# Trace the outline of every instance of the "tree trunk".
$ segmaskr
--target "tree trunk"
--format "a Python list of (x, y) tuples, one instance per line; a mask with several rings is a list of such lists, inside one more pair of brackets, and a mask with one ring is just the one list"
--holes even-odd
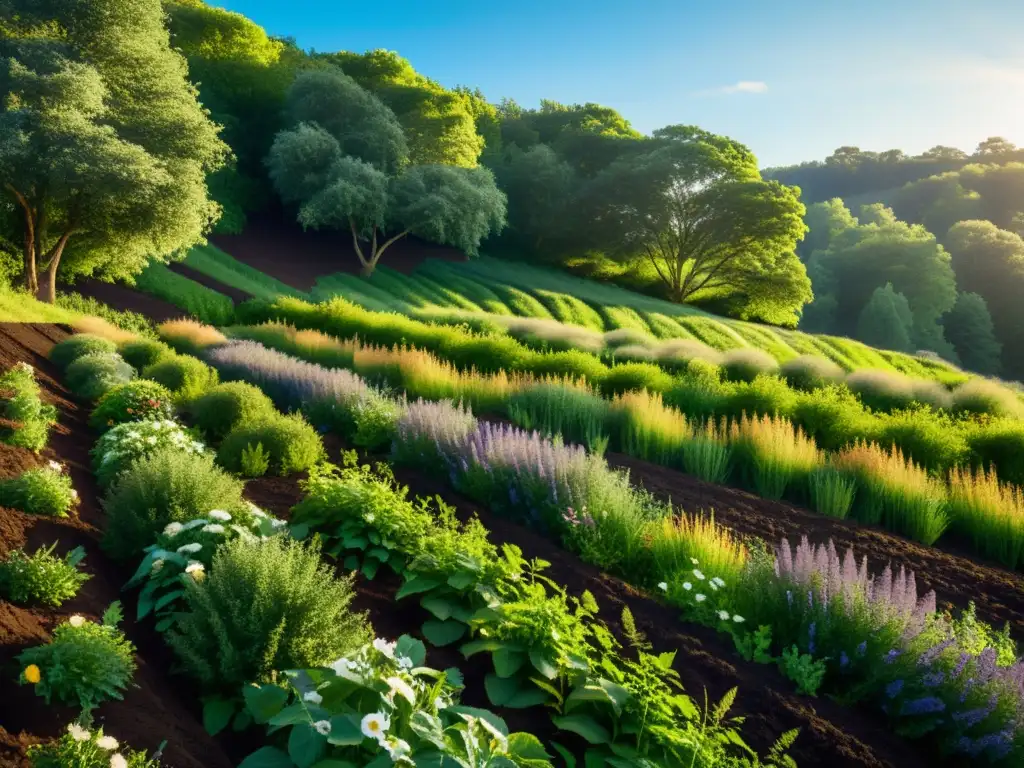
[(63, 251), (72, 233), (70, 230), (63, 234), (58, 242), (51, 251), (47, 273), (48, 277), (48, 289), (47, 300), (53, 305), (56, 301), (56, 274)]
[(8, 183), (6, 187), (13, 193), (18, 203), (23, 208), (25, 225), (23, 254), (25, 270), (25, 286), (27, 291), (34, 296), (38, 291), (38, 280), (36, 267), (37, 237), (41, 235), (36, 225), (35, 214), (27, 199), (12, 185)]

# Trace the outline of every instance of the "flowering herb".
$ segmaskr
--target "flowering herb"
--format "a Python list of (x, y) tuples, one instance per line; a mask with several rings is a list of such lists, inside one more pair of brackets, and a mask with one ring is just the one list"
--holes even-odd
[(188, 430), (179, 423), (169, 419), (161, 419), (125, 423), (115, 426), (101, 436), (91, 452), (97, 479), (102, 486), (109, 486), (121, 471), (126, 469), (135, 461), (164, 448), (171, 448), (185, 453), (201, 455), (208, 452), (205, 444), (198, 440), (194, 430)]
[(83, 547), (75, 547), (62, 558), (53, 556), (56, 542), (48, 547), (39, 549), (29, 556), (19, 549), (9, 553), (4, 560), (0, 560), (0, 592), (13, 602), (22, 604), (36, 602), (55, 607), (72, 598), (77, 594), (82, 584), (92, 576), (77, 569), (86, 556)]
[(135, 751), (115, 738), (104, 733), (102, 728), (93, 730), (79, 723), (71, 723), (56, 742), (30, 746), (27, 752), (33, 768), (66, 768), (70, 766), (77, 768), (159, 768), (163, 744), (151, 758), (143, 751)]

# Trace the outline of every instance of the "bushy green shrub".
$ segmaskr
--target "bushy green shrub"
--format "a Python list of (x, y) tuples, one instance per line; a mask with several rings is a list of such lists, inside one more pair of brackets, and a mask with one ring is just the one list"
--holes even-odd
[(778, 362), (770, 355), (760, 349), (745, 347), (731, 350), (725, 353), (721, 366), (726, 378), (731, 381), (752, 381), (759, 375), (778, 372)]
[(628, 391), (645, 389), (650, 392), (664, 392), (670, 389), (674, 382), (673, 378), (658, 366), (650, 363), (638, 362), (628, 362), (613, 366), (601, 382), (601, 391), (606, 395), (613, 395)]
[(120, 560), (134, 559), (168, 523), (188, 521), (215, 509), (233, 511), (241, 507), (242, 483), (216, 466), (212, 456), (187, 453), (171, 448), (165, 448), (137, 461), (126, 471), (120, 475), (103, 500), (107, 516), (107, 527), (102, 544), (107, 553)]
[(909, 407), (914, 400), (914, 391), (912, 382), (908, 377), (893, 372), (871, 369), (860, 369), (849, 374), (846, 379), (846, 385), (867, 407), (881, 411), (889, 411)]
[(267, 418), (275, 413), (273, 402), (262, 390), (251, 384), (243, 382), (229, 382), (217, 385), (190, 403), (189, 412), (197, 426), (201, 429), (213, 440), (220, 440), (237, 427), (255, 420)]
[(1014, 420), (1003, 419), (987, 424), (978, 424), (968, 431), (966, 437), (972, 460), (975, 465), (989, 468), (994, 467), (1002, 480), (1024, 486), (1024, 423)]
[(127, 310), (117, 310), (93, 297), (86, 297), (76, 292), (59, 293), (56, 302), (57, 306), (85, 315), (101, 318), (117, 328), (126, 331), (144, 336), (153, 336), (154, 332), (151, 321), (141, 313)]
[(90, 353), (78, 358), (66, 368), (65, 379), (67, 386), (76, 396), (89, 400), (96, 400), (115, 386), (128, 382), (136, 376), (135, 370), (116, 353)]
[(233, 472), (241, 472), (242, 451), (248, 446), (261, 443), (269, 455), (271, 471), (283, 475), (309, 469), (325, 456), (322, 439), (301, 414), (275, 415), (240, 424), (225, 437), (218, 452), (218, 460), (221, 465)]
[(240, 474), (245, 477), (250, 478), (256, 478), (264, 476), (269, 469), (270, 459), (270, 455), (264, 449), (262, 443), (259, 442), (254, 445), (250, 443), (241, 453), (240, 468)]
[(923, 407), (919, 407), (880, 415), (875, 439), (879, 444), (887, 447), (894, 445), (906, 456), (929, 470), (943, 471), (966, 460), (969, 450), (962, 432), (947, 414), (936, 414)]
[(952, 407), (955, 412), (979, 415), (987, 414), (992, 416), (1021, 418), (1024, 406), (1016, 393), (991, 381), (974, 378), (957, 387), (952, 394)]
[(96, 335), (83, 333), (74, 335), (62, 341), (54, 346), (49, 353), (49, 359), (62, 369), (66, 368), (73, 362), (84, 355), (98, 353), (113, 353), (117, 351), (117, 347), (114, 342)]
[(353, 444), (368, 451), (380, 450), (390, 445), (397, 431), (397, 424), (403, 410), (402, 403), (383, 397), (370, 397), (356, 404), (354, 415), (355, 431), (352, 437)]
[(592, 355), (578, 350), (570, 350), (557, 352), (536, 353), (523, 368), (537, 376), (548, 376), (578, 378), (584, 378), (590, 381), (599, 381), (607, 374), (608, 369), (599, 359)]
[(207, 451), (206, 446), (196, 438), (195, 430), (188, 430), (176, 421), (164, 419), (134, 422), (117, 425), (101, 436), (91, 451), (94, 469), (99, 484), (104, 488), (110, 485), (117, 475), (139, 459), (165, 449), (201, 455)]
[(223, 545), (216, 551), (209, 574), (203, 580), (186, 582), (187, 609), (168, 638), (185, 672), (208, 688), (234, 695), (245, 683), (270, 681), (272, 673), (280, 670), (324, 666), (360, 646), (370, 636), (365, 616), (353, 613), (349, 607), (354, 595), (353, 578), (336, 579), (333, 567), (321, 562), (318, 545), (307, 545), (281, 537), (273, 537), (253, 544), (241, 538)]
[(35, 685), (37, 694), (43, 696), (49, 705), (54, 697), (65, 704), (79, 706), (86, 714), (105, 701), (122, 698), (121, 692), (129, 685), (135, 670), (134, 647), (117, 627), (122, 618), (120, 604), (115, 602), (104, 614), (102, 623), (95, 623), (77, 615), (56, 627), (50, 643), (28, 649), (19, 655), (18, 660), (21, 670), (21, 682)]
[(35, 379), (34, 369), (27, 363), (20, 362), (0, 376), (0, 415), (12, 423), (0, 428), (0, 441), (10, 445), (26, 448), (37, 453), (46, 445), (50, 429), (56, 422), (57, 412), (55, 406), (42, 403), (40, 387)]
[(109, 390), (100, 398), (89, 419), (90, 426), (102, 432), (118, 424), (150, 420), (170, 419), (174, 415), (170, 390), (157, 382), (146, 379), (135, 379), (126, 383), (115, 386)]
[(136, 751), (118, 743), (115, 738), (105, 735), (102, 728), (91, 731), (76, 723), (72, 723), (57, 741), (29, 746), (27, 752), (32, 768), (160, 768), (159, 759), (150, 759), (144, 751)]
[(92, 576), (82, 572), (77, 568), (86, 555), (83, 547), (76, 547), (61, 558), (53, 556), (56, 542), (48, 547), (36, 549), (30, 556), (20, 549), (10, 552), (0, 563), (0, 594), (14, 603), (25, 604), (39, 603), (52, 607), (57, 607), (77, 594), (80, 586)]
[(823, 449), (833, 451), (860, 438), (874, 440), (878, 427), (878, 417), (866, 412), (857, 397), (844, 385), (823, 387), (810, 394), (799, 396), (793, 406), (791, 417)]
[(779, 377), (771, 375), (760, 375), (751, 381), (737, 382), (731, 385), (729, 393), (722, 397), (718, 413), (735, 419), (745, 414), (759, 414), (778, 415), (789, 418), (798, 400), (798, 393), (789, 387), (787, 383)]
[(155, 339), (140, 339), (127, 342), (120, 346), (119, 351), (122, 357), (139, 372), (147, 367), (156, 363), (162, 358), (174, 355), (174, 351), (166, 344)]
[(809, 391), (842, 381), (844, 374), (843, 369), (829, 359), (815, 355), (801, 355), (782, 364), (780, 368), (780, 373), (790, 386), (799, 389)]
[(200, 396), (216, 386), (219, 380), (217, 371), (196, 358), (183, 355), (162, 359), (144, 369), (142, 376), (158, 382), (172, 392), (178, 402), (188, 402)]
[(35, 469), (27, 470), (17, 477), (0, 480), (0, 505), (21, 510), (29, 514), (60, 517), (67, 517), (68, 512), (77, 501), (78, 495), (72, 486), (71, 479), (60, 464), (51, 461), (47, 466)]

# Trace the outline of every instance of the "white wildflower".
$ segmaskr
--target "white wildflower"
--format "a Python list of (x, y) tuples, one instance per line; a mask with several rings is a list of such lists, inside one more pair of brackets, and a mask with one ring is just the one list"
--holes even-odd
[(179, 534), (183, 529), (183, 525), (179, 522), (172, 522), (167, 525), (163, 531), (164, 535), (169, 537), (173, 537)]
[(434, 699), (433, 705), (436, 710), (446, 709), (447, 703), (443, 698), (439, 696)]
[(323, 701), (323, 697), (315, 691), (308, 691), (303, 696), (303, 700), (308, 703), (316, 705), (320, 705)]
[(401, 759), (409, 755), (411, 751), (410, 745), (405, 741), (399, 738), (394, 738), (396, 739), (383, 741), (382, 745), (393, 762), (397, 762)]
[(688, 591), (692, 590), (692, 583), (690, 582), (684, 582), (682, 586), (683, 586), (684, 589)]
[(51, 459), (48, 463), (48, 468), (57, 473), (61, 473), (63, 470), (63, 466), (58, 462)]
[(128, 768), (128, 762), (120, 753), (116, 753), (111, 756), (110, 763), (110, 768)]
[(695, 595), (695, 599), (698, 603), (702, 602), (706, 600), (706, 596), (702, 594), (698, 593), (696, 594)]
[(736, 623), (743, 623), (745, 620), (742, 616), (738, 615), (734, 615), (732, 620)]
[(703, 580), (705, 579), (705, 575), (699, 570), (694, 568), (693, 573), (694, 577), (699, 580)]
[(279, 529), (286, 526), (287, 522), (283, 520), (275, 518), (271, 520), (271, 526), (275, 529)]
[(390, 726), (390, 719), (382, 712), (378, 713), (372, 713), (363, 717), (361, 723), (361, 731), (366, 737), (374, 739), (381, 743), (383, 742), (386, 732)]
[(79, 497), (77, 490), (73, 489), (72, 488), (70, 492), (73, 499), (77, 500)]
[(406, 656), (402, 656), (397, 658), (397, 663), (400, 669), (411, 669), (414, 665), (412, 659)]
[(112, 751), (117, 749), (119, 745), (117, 739), (111, 736), (105, 735), (96, 740), (96, 745), (100, 748), (108, 751)]
[(375, 522), (375, 515), (372, 513), (367, 513), (364, 518), (366, 522), (371, 523)]
[(403, 696), (411, 705), (415, 705), (416, 699), (416, 695), (412, 688), (407, 682), (396, 676), (392, 676), (386, 680), (392, 694), (397, 693)]
[(664, 592), (667, 592), (668, 588), (668, 586), (667, 582), (663, 581), (657, 585), (658, 589), (659, 589)]
[(726, 610), (721, 610), (717, 612), (720, 620), (725, 621), (729, 621), (730, 615)]
[(247, 502), (251, 513), (252, 514), (257, 517), (266, 517), (266, 514), (257, 506), (251, 502)]
[(325, 720), (321, 720), (313, 723), (313, 726), (320, 735), (327, 736), (331, 733), (331, 725), (329, 721)]
[(394, 651), (396, 643), (388, 641), (382, 638), (374, 638), (373, 645), (374, 649), (381, 653), (390, 659), (394, 659)]
[(176, 550), (178, 554), (193, 554), (202, 550), (202, 543), (194, 542), (184, 545), (183, 545)]
[(68, 622), (71, 626), (77, 628), (83, 626), (86, 620), (83, 616), (77, 614), (72, 616), (71, 616)]
[(719, 587), (725, 587), (726, 583), (721, 578), (716, 576), (711, 579), (711, 583), (712, 583)]
[(183, 525), (183, 530), (190, 530), (207, 524), (210, 522), (205, 518), (196, 518)]
[(219, 524), (210, 524), (203, 527), (202, 531), (205, 533), (216, 534), (223, 534), (225, 530), (224, 526)]
[(691, 557), (691, 563), (696, 566), (697, 565), (699, 565), (699, 563), (698, 559), (694, 558)]
[(227, 511), (216, 509), (208, 512), (208, 517), (219, 522), (229, 522), (233, 517)]
[(329, 666), (335, 673), (338, 676), (356, 683), (362, 683), (363, 679), (358, 673), (358, 666), (347, 658), (340, 658)]
[(80, 742), (88, 740), (91, 735), (90, 731), (84, 728), (76, 723), (68, 724), (67, 730), (73, 739), (74, 740)]
[(152, 436), (148, 436), (145, 440), (149, 445), (156, 445), (157, 441), (157, 440), (156, 436), (150, 435)]
[(205, 567), (202, 562), (193, 560), (189, 562), (185, 569), (185, 573), (192, 576), (197, 581), (201, 581), (205, 574)]

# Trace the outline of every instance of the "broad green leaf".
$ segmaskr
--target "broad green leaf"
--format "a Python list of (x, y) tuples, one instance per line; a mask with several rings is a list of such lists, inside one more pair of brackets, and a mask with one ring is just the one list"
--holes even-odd
[(349, 571), (358, 570), (360, 565), (360, 558), (356, 555), (349, 555), (344, 559), (343, 564), (344, 568)]
[(396, 594), (396, 600), (415, 594), (425, 592), (435, 588), (441, 584), (441, 582), (430, 578), (419, 576), (414, 576), (413, 578), (405, 582)]
[(367, 559), (364, 562), (361, 569), (366, 578), (371, 580), (375, 577), (380, 565), (378, 560)]
[(210, 735), (215, 735), (224, 729), (229, 723), (237, 708), (236, 703), (230, 700), (217, 698), (213, 698), (204, 702), (203, 711), (203, 719), (204, 727)]
[(577, 762), (576, 757), (567, 749), (555, 741), (550, 744), (564, 761), (567, 768), (576, 768)]
[(365, 550), (369, 543), (366, 537), (361, 535), (354, 536), (348, 536), (344, 538), (343, 543), (347, 549), (354, 549)]
[(446, 748), (443, 731), (443, 725), (438, 717), (421, 710), (413, 713), (408, 726), (422, 739), (442, 750)]
[(459, 572), (457, 572), (450, 575), (447, 581), (448, 585), (457, 590), (464, 590), (473, 585), (476, 580), (475, 575)]
[(274, 685), (252, 685), (246, 687), (243, 692), (247, 711), (251, 713), (256, 723), (265, 724), (274, 716), (279, 713), (288, 699), (289, 695), (287, 691)]
[(546, 678), (553, 681), (558, 675), (558, 667), (551, 657), (537, 649), (531, 649), (529, 653), (529, 659), (534, 668)]
[(154, 610), (158, 611), (185, 594), (184, 590), (178, 589), (164, 595), (157, 600), (154, 606)]
[(423, 634), (431, 644), (439, 647), (448, 645), (455, 642), (465, 634), (467, 626), (455, 620), (441, 621), (429, 620), (423, 623), (422, 630)]
[(293, 726), (288, 741), (288, 751), (289, 755), (298, 768), (309, 768), (322, 757), (326, 746), (326, 738), (315, 730), (312, 725), (307, 722)]
[(389, 550), (383, 547), (372, 547), (367, 553), (367, 557), (372, 557), (382, 562), (386, 562), (390, 556)]
[(593, 718), (582, 714), (573, 714), (564, 716), (553, 715), (551, 719), (557, 728), (575, 733), (591, 744), (607, 744), (610, 738), (609, 732)]
[(390, 768), (393, 764), (392, 760), (385, 751), (376, 758), (365, 766), (365, 768)]
[(269, 719), (268, 724), (274, 726), (285, 726), (308, 722), (309, 718), (304, 704), (300, 703), (295, 703), (285, 708)]
[(302, 540), (309, 534), (309, 525), (305, 523), (298, 523), (289, 527), (289, 532), (292, 537), (297, 540)]
[(484, 652), (494, 652), (508, 645), (503, 641), (491, 638), (484, 638), (468, 642), (461, 647), (461, 651), (465, 658), (469, 658), (477, 653)]
[(329, 758), (318, 762), (313, 765), (312, 768), (358, 768), (357, 765), (347, 761)]
[(522, 667), (526, 660), (526, 655), (520, 651), (504, 647), (495, 651), (492, 656), (495, 672), (500, 677), (504, 678), (513, 676)]
[(508, 751), (513, 757), (521, 759), (538, 760), (551, 759), (551, 755), (547, 753), (539, 739), (531, 734), (520, 732), (509, 734), (508, 741)]
[(396, 641), (395, 654), (399, 657), (408, 657), (412, 662), (414, 667), (418, 667), (424, 664), (426, 657), (426, 648), (422, 641), (408, 635), (403, 635)]
[(526, 709), (542, 705), (548, 702), (548, 695), (544, 691), (534, 687), (524, 687), (508, 701), (505, 706), (511, 709)]
[(519, 692), (520, 686), (520, 682), (515, 678), (501, 678), (493, 674), (488, 674), (485, 679), (485, 687), (490, 703), (495, 706), (504, 706)]
[(600, 702), (610, 704), (617, 716), (630, 697), (629, 691), (621, 686), (602, 678), (596, 681), (591, 681), (587, 685), (575, 688), (569, 695), (566, 702), (566, 710), (570, 711), (583, 702)]
[(449, 684), (450, 685), (456, 688), (460, 688), (464, 687), (464, 677), (461, 671), (455, 667), (450, 667), (445, 670), (445, 675)]
[(453, 614), (453, 603), (445, 598), (430, 596), (426, 596), (421, 601), (422, 607), (431, 613), (438, 619), (443, 621), (449, 619)]
[(331, 744), (339, 746), (350, 746), (360, 744), (364, 738), (360, 724), (361, 720), (358, 714), (346, 714), (334, 716), (330, 720), (332, 729), (326, 740)]
[(253, 716), (245, 709), (237, 712), (232, 723), (232, 730), (236, 732), (242, 732), (253, 724)]
[(456, 705), (446, 709), (445, 712), (457, 714), (464, 717), (471, 717), (485, 720), (500, 733), (506, 736), (508, 735), (508, 727), (503, 719), (489, 710), (462, 705)]
[(272, 747), (264, 747), (251, 754), (237, 767), (240, 768), (294, 768), (294, 764), (287, 754), (280, 750)]

